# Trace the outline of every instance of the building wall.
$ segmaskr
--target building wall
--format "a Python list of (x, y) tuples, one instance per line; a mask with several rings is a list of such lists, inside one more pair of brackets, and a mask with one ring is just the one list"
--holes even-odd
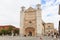
[(45, 33), (46, 35), (51, 34), (55, 33), (54, 32), (54, 24), (52, 23), (45, 23)]

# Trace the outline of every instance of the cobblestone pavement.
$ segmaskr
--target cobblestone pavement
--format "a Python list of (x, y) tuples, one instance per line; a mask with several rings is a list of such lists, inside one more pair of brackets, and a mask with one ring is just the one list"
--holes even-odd
[[(26, 37), (14, 36), (15, 37), (11, 36), (0, 36), (0, 40), (40, 40), (40, 37)], [(60, 40), (59, 38), (53, 39), (55, 38), (49, 37), (43, 37), (43, 39), (41, 40)]]

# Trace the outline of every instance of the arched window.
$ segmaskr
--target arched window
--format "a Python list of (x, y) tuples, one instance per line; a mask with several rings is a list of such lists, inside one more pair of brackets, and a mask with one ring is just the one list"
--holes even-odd
[(29, 23), (32, 23), (30, 20)]

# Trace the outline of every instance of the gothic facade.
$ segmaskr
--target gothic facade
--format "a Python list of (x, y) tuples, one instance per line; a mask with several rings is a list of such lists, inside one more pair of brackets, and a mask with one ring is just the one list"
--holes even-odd
[(41, 12), (42, 12), (41, 7), (41, 6), (42, 5), (38, 4), (37, 3), (36, 8), (29, 7), (28, 9), (25, 9), (24, 5), (23, 7), (20, 8), (22, 8), (20, 14), (20, 18), (21, 16), (20, 21), (20, 35), (23, 36), (39, 36), (43, 34), (44, 34), (44, 25), (43, 24)]

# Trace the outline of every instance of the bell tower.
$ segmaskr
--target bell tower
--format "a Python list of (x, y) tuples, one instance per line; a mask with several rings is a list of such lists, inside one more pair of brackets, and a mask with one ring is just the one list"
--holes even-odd
[(37, 9), (36, 8), (37, 12), (36, 10), (37, 20), (37, 36), (38, 36), (42, 35), (43, 31), (43, 27), (42, 20), (41, 10), (42, 12), (41, 7), (41, 5), (39, 4), (36, 5)]
[(23, 36), (23, 32), (24, 28), (23, 30), (24, 22), (24, 15), (25, 7), (23, 6), (21, 7), (20, 16), (20, 36)]

